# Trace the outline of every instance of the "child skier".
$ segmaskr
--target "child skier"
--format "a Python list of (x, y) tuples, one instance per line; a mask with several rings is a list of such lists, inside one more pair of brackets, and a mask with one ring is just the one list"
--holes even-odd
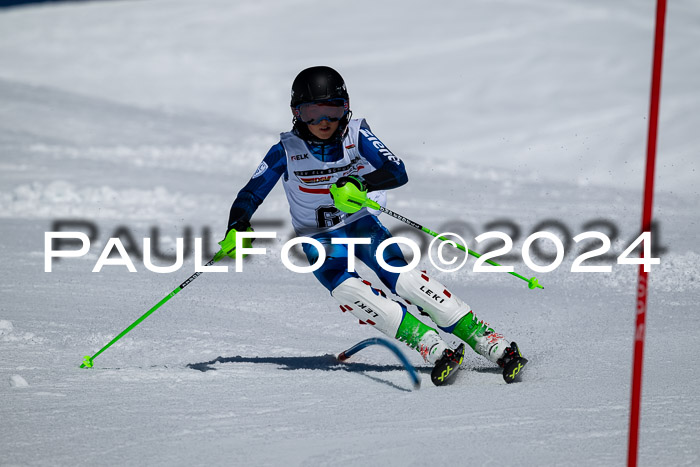
[[(480, 354), (503, 368), (505, 382), (512, 382), (527, 360), (522, 357), (515, 342), (510, 342), (476, 317), (469, 306), (427, 273), (414, 270), (397, 274), (380, 268), (375, 255), (379, 244), (392, 235), (366, 207), (349, 213), (348, 200), (367, 196), (383, 204), (386, 190), (404, 185), (408, 180), (404, 165), (372, 132), (364, 119), (351, 119), (349, 96), (343, 78), (333, 68), (318, 66), (302, 70), (293, 82), (291, 96), (293, 130), (281, 134), (280, 142), (270, 149), (248, 183), (239, 193), (231, 207), (226, 238), (220, 243), (229, 256), (235, 257), (235, 234), (241, 231), (251, 231), (250, 218), (281, 177), (289, 204), (292, 222), (297, 235), (312, 237), (325, 247), (327, 258), (314, 275), (340, 303), (340, 307), (388, 336), (403, 341), (421, 353), (426, 362), (434, 365), (432, 380), (437, 386), (452, 377), (463, 359), (464, 343), (454, 350), (449, 348), (434, 328), (427, 326), (410, 313), (404, 304), (387, 297), (383, 291), (372, 287), (355, 272), (348, 272), (348, 244), (332, 243), (333, 238), (370, 238), (371, 244), (354, 245), (354, 255), (375, 272), (385, 286), (408, 303), (415, 305), (441, 329), (458, 337)], [(399, 246), (393, 244), (384, 250), (384, 262), (395, 267), (407, 266)], [(311, 265), (320, 255), (312, 245), (304, 242), (303, 249)]]

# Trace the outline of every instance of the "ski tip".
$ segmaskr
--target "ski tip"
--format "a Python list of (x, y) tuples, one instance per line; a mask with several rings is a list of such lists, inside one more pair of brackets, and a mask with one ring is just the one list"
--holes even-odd
[(445, 353), (441, 359), (436, 364), (431, 373), (431, 380), (435, 386), (440, 386), (452, 383), (453, 382), (456, 374), (460, 368), (463, 361), (465, 350), (464, 343), (461, 343), (455, 350), (450, 353)]
[(512, 360), (506, 364), (504, 368), (503, 375), (504, 380), (508, 384), (521, 381), (521, 377), (522, 371), (524, 367), (528, 362), (527, 358), (521, 357), (517, 357)]
[(85, 356), (82, 364), (81, 364), (80, 368), (93, 368), (92, 357), (88, 355), (89, 356)]
[(342, 362), (347, 360), (349, 358), (344, 351), (337, 355), (337, 360)]

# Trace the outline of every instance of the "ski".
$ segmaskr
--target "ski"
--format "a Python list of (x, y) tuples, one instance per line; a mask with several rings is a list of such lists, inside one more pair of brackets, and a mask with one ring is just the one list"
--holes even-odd
[(504, 356), (500, 359), (498, 363), (503, 369), (503, 377), (506, 383), (510, 384), (511, 383), (520, 381), (521, 373), (524, 367), (528, 362), (528, 360), (522, 356), (516, 343), (512, 341), (510, 345), (506, 350)]
[(512, 360), (505, 365), (503, 373), (503, 377), (505, 381), (509, 384), (515, 382), (520, 381), (520, 376), (521, 372), (528, 360), (523, 357), (517, 357)]
[(449, 382), (454, 380), (455, 376), (458, 371), (463, 360), (465, 348), (465, 344), (460, 344), (454, 351), (446, 350), (442, 357), (435, 365), (431, 373), (431, 381), (437, 386), (445, 385)]

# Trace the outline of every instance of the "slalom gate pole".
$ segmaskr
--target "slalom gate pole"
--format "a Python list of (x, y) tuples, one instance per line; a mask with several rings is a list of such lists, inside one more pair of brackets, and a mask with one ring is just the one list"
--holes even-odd
[[(657, 0), (655, 32), (650, 103), (644, 194), (642, 218), (642, 232), (651, 232), (653, 190), (657, 140), (659, 106), (661, 86), (666, 5), (666, 0)], [(630, 418), (627, 461), (629, 467), (636, 467), (638, 452), (638, 436), (640, 420), (640, 409), (642, 386), (643, 359), (646, 325), (648, 273), (640, 263), (638, 276), (637, 291), (635, 333), (630, 406)]]
[(410, 363), (406, 357), (394, 343), (382, 338), (368, 338), (356, 344), (350, 348), (340, 353), (337, 357), (339, 361), (344, 362), (356, 353), (365, 348), (372, 345), (380, 345), (390, 350), (399, 360), (407, 371), (415, 389), (419, 389), (421, 383), (420, 378), (414, 367)]
[[(85, 356), (80, 368), (93, 368), (93, 360), (98, 356), (123, 337), (134, 328), (193, 281), (203, 273), (201, 272), (196, 272), (191, 276), (139, 318), (130, 325), (92, 356)], [(210, 266), (222, 259), (225, 255), (224, 251), (220, 250), (205, 266)]]
[[(443, 241), (449, 241), (454, 244), (455, 247), (477, 258), (481, 257), (481, 255), (457, 243), (452, 241), (445, 237), (411, 220), (388, 209), (382, 206), (373, 200), (367, 199), (365, 202), (364, 206), (373, 209), (378, 210), (405, 223), (410, 226), (439, 239)], [(543, 289), (544, 287), (540, 285), (535, 277), (529, 279), (515, 272), (507, 272), (510, 274), (528, 283), (529, 289), (539, 288)], [(491, 260), (487, 259), (484, 261), (494, 266), (501, 266), (501, 265)]]

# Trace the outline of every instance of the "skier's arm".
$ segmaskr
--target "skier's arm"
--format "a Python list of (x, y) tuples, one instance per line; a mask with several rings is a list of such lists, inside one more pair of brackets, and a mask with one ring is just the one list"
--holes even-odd
[(254, 174), (247, 184), (241, 189), (231, 207), (227, 227), (227, 232), (232, 229), (241, 230), (246, 230), (250, 224), (250, 220), (253, 214), (269, 193), (286, 170), (286, 159), (285, 152), (281, 143), (279, 143), (270, 149)]
[(409, 180), (403, 162), (388, 149), (371, 131), (369, 127), (364, 123), (360, 130), (358, 148), (360, 152), (376, 170), (363, 175), (362, 177), (368, 192), (372, 191), (392, 189), (404, 185)]

